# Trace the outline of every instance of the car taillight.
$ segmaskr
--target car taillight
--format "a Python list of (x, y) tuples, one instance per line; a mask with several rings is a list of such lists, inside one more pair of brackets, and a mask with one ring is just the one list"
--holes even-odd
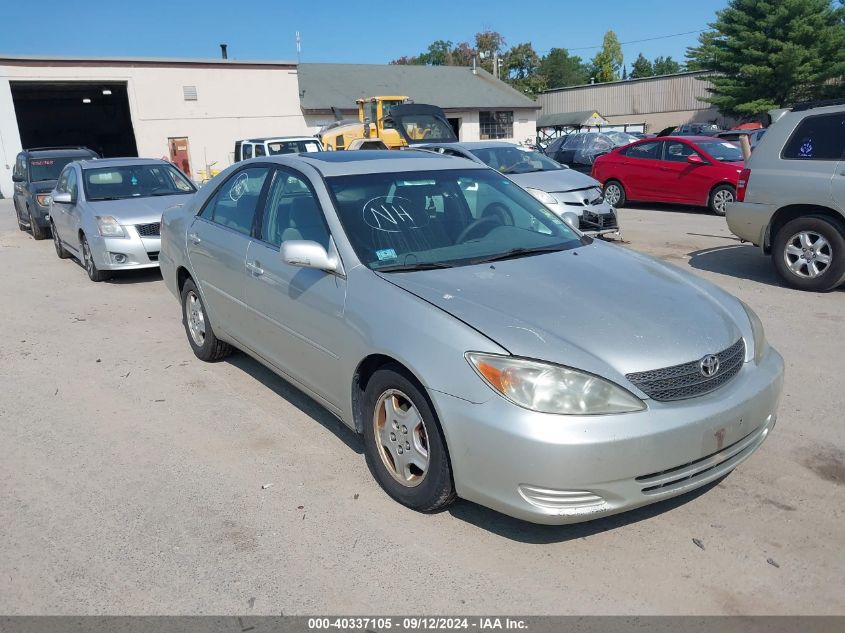
[(744, 168), (740, 173), (738, 180), (737, 187), (737, 202), (743, 202), (745, 197), (746, 192), (749, 180), (750, 180), (751, 170), (748, 168)]

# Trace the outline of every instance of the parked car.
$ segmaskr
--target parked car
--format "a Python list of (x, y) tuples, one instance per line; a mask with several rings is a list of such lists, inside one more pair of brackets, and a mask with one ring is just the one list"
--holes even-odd
[(515, 144), (498, 141), (480, 141), (421, 145), (421, 149), (433, 150), (446, 155), (462, 157), (498, 170), (527, 191), (561, 217), (591, 236), (609, 236), (620, 234), (616, 211), (604, 200), (600, 183), (589, 176), (565, 167), (540, 153)]
[(624, 132), (612, 131), (605, 132), (590, 132), (574, 134), (554, 140), (546, 149), (545, 154), (560, 163), (582, 172), (589, 174), (596, 159), (618, 147), (634, 142), (639, 139)]
[(14, 183), (13, 204), (19, 229), (23, 231), (29, 229), (34, 239), (39, 240), (48, 237), (49, 223), (48, 219), (49, 195), (55, 184), (60, 172), (70, 161), (97, 158), (97, 152), (83, 147), (28, 148), (17, 154), (12, 177)]
[(674, 136), (715, 136), (722, 131), (717, 125), (710, 123), (687, 123), (679, 126), (670, 134)]
[(163, 216), (161, 266), (165, 284), (180, 301), (188, 343), (200, 360), (221, 360), (235, 345), (305, 391), (362, 436), (365, 456), (376, 481), (397, 501), (422, 512), (442, 509), (459, 496), (529, 521), (559, 524), (593, 519), (679, 495), (722, 477), (755, 451), (774, 427), (782, 382), (783, 358), (766, 344), (762, 325), (751, 309), (713, 284), (659, 260), (584, 236), (499, 172), (467, 160), (418, 151), (392, 152), (357, 151), (316, 153), (248, 161), (229, 167), (183, 206), (169, 208)]
[(160, 159), (114, 158), (71, 162), (63, 169), (54, 190), (50, 195), (49, 221), (57, 256), (63, 259), (75, 254), (93, 282), (103, 281), (118, 271), (157, 267), (160, 248), (160, 225), (162, 212), (170, 206), (184, 204), (196, 190), (190, 180), (171, 163)]
[(630, 201), (668, 202), (707, 207), (715, 214), (724, 216), (727, 206), (735, 199), (737, 184), (743, 165), (741, 150), (736, 144), (708, 137), (665, 137), (653, 139), (647, 139), (613, 151), (597, 159), (593, 169), (593, 176), (603, 184), (605, 199), (615, 207), (623, 206)]
[(235, 141), (234, 162), (237, 162), (255, 157), (323, 151), (323, 147), (316, 137), (284, 136), (280, 137), (256, 138)]
[(730, 130), (729, 131), (719, 132), (716, 136), (720, 139), (732, 142), (739, 142), (740, 138), (744, 136), (748, 136), (749, 143), (752, 150), (756, 147), (760, 140), (766, 132), (766, 128), (760, 128), (758, 129)]
[(794, 108), (769, 127), (740, 176), (736, 202), (728, 207), (727, 224), (734, 234), (760, 247), (764, 254), (771, 255), (775, 268), (786, 283), (795, 288), (814, 291), (828, 291), (845, 283), (845, 100), (831, 105), (806, 104)]

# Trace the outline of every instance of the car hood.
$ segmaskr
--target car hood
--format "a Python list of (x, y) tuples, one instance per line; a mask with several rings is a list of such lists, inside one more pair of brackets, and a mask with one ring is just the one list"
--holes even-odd
[(592, 187), (600, 187), (600, 183), (588, 175), (572, 169), (565, 169), (519, 174), (507, 174), (508, 178), (523, 188), (533, 188), (548, 192), (561, 192)]
[(57, 180), (48, 180), (46, 181), (36, 181), (31, 183), (29, 187), (30, 191), (34, 193), (39, 193), (50, 192), (54, 189), (57, 184)]
[(674, 267), (647, 256), (596, 241), (571, 250), (505, 261), (439, 270), (383, 274), (386, 279), (442, 309), (477, 330), (514, 355), (541, 359), (586, 370), (616, 380), (628, 373), (667, 367), (696, 360), (729, 347), (743, 334), (735, 319), (738, 302), (724, 292)]
[(113, 217), (122, 225), (127, 225), (160, 222), (163, 212), (168, 208), (185, 203), (191, 200), (191, 196), (183, 194), (168, 196), (129, 198), (120, 200), (88, 201), (87, 204), (98, 216), (109, 215)]

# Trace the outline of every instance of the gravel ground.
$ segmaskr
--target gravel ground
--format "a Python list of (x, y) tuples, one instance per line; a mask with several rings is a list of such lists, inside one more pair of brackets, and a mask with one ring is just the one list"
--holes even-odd
[(763, 318), (770, 342), (786, 357), (787, 379), (778, 428), (757, 453), (719, 484), (649, 508), (577, 526), (549, 527), (529, 525), (463, 501), (439, 515), (419, 515), (398, 505), (381, 492), (367, 471), (358, 438), (307, 397), (241, 353), (214, 365), (194, 359), (182, 330), (178, 303), (166, 290), (158, 273), (134, 274), (101, 284), (91, 283), (74, 260), (57, 260), (50, 241), (37, 242), (17, 229), (10, 200), (0, 201), (0, 382), (0, 614), (359, 614), (442, 613), (465, 614), (843, 614), (845, 463), (843, 419), (845, 360), (845, 288), (828, 294), (806, 294), (781, 287), (768, 259), (732, 238), (723, 219), (674, 207), (622, 209), (626, 246), (661, 257), (717, 283), (749, 303)]

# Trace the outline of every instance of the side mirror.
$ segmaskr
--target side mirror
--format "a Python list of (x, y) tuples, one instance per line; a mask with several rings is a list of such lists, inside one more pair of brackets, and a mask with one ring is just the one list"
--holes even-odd
[(24, 182), (25, 180), (24, 175), (20, 174), (13, 173), (12, 180), (14, 182)]
[(697, 154), (693, 154), (687, 157), (687, 161), (689, 164), (698, 165), (705, 164), (705, 161)]
[(282, 243), (280, 249), (280, 257), (286, 263), (293, 266), (318, 269), (328, 272), (334, 272), (338, 270), (338, 260), (336, 256), (331, 256), (323, 246), (316, 242), (308, 240), (290, 240)]
[(578, 215), (572, 212), (566, 212), (561, 215), (561, 219), (569, 226), (574, 229), (579, 229), (580, 219)]
[(51, 200), (55, 203), (66, 204), (70, 204), (73, 202), (72, 195), (68, 192), (56, 192), (51, 195)]

